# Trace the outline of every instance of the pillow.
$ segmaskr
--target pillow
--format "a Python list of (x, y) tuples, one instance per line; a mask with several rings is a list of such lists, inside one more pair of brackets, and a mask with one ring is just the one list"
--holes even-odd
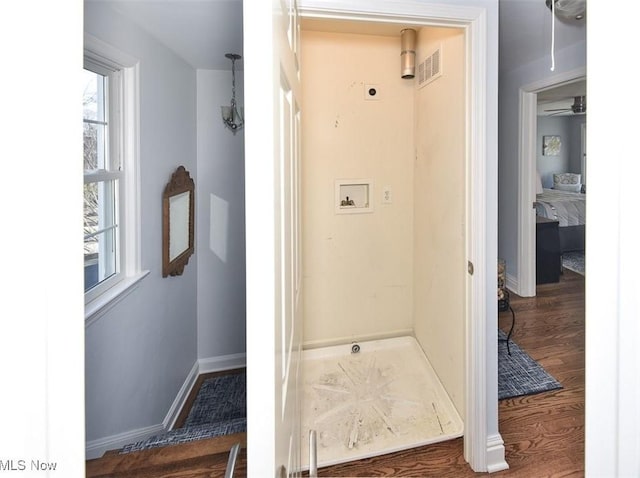
[(556, 183), (558, 184), (554, 184), (554, 189), (564, 191), (580, 193), (582, 188), (582, 184), (566, 184)]
[(574, 173), (564, 173), (560, 174), (553, 174), (553, 178), (554, 186), (558, 184), (569, 184), (573, 185), (581, 183), (581, 175)]

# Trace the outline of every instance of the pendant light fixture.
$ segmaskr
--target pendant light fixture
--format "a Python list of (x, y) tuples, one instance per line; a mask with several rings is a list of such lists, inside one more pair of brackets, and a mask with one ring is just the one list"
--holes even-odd
[(242, 108), (238, 109), (235, 94), (235, 61), (243, 58), (238, 54), (228, 53), (224, 55), (232, 61), (232, 96), (230, 106), (221, 106), (222, 119), (224, 123), (234, 134), (243, 127), (244, 121), (242, 112)]

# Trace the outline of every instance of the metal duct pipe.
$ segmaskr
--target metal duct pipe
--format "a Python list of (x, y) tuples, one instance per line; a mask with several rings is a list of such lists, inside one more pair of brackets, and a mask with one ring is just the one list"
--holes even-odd
[(403, 79), (412, 79), (415, 75), (415, 57), (416, 31), (413, 29), (403, 29), (401, 32), (401, 75)]

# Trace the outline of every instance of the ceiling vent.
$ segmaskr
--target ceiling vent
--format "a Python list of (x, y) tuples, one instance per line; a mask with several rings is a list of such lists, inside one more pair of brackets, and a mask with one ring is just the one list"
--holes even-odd
[(442, 76), (442, 57), (441, 52), (442, 48), (440, 45), (436, 50), (431, 53), (424, 61), (419, 63), (417, 68), (418, 88), (421, 88), (430, 83), (441, 76)]

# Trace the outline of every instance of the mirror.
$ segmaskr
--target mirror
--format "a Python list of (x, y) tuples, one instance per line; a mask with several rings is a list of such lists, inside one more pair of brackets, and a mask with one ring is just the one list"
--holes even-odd
[(166, 185), (163, 195), (163, 277), (181, 275), (194, 250), (194, 181), (183, 166), (179, 166), (172, 176), (170, 182)]

